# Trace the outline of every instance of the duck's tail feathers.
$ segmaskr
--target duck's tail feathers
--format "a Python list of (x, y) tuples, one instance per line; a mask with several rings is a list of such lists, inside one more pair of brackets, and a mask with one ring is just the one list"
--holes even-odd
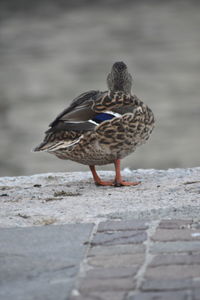
[(43, 142), (41, 143), (32, 150), (32, 152), (36, 152), (43, 151), (47, 150), (49, 146), (49, 143), (47, 146), (47, 142)]

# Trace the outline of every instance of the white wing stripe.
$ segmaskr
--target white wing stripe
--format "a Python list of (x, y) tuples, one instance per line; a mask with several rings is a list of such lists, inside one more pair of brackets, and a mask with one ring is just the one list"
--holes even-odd
[(112, 115), (116, 117), (120, 117), (123, 115), (112, 111), (106, 111), (103, 113), (107, 113)]
[(83, 136), (82, 134), (78, 139), (70, 143), (71, 142), (67, 141), (59, 142), (53, 145), (47, 149), (45, 150), (49, 152), (59, 150), (64, 149), (70, 146), (77, 144)]
[(91, 123), (93, 124), (98, 125), (100, 125), (98, 123), (90, 119), (90, 120), (87, 121)]

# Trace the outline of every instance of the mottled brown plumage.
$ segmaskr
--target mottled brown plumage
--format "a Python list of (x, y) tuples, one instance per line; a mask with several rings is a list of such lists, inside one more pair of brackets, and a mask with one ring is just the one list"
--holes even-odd
[[(43, 142), (33, 150), (36, 151), (46, 151), (53, 154), (62, 159), (69, 159), (79, 163), (89, 165), (96, 183), (104, 185), (134, 185), (138, 183), (126, 183), (121, 180), (119, 160), (123, 158), (135, 150), (136, 147), (146, 142), (150, 135), (154, 127), (154, 117), (152, 111), (140, 100), (136, 96), (131, 94), (132, 76), (128, 73), (127, 66), (122, 62), (116, 62), (113, 66), (110, 74), (108, 75), (107, 80), (109, 90), (104, 92), (96, 91), (90, 91), (82, 94), (72, 101), (71, 105), (62, 112), (50, 125), (50, 129), (46, 131), (46, 135)], [(96, 173), (94, 165), (101, 165), (108, 164), (115, 163), (116, 171), (116, 179), (112, 182), (102, 182)]]

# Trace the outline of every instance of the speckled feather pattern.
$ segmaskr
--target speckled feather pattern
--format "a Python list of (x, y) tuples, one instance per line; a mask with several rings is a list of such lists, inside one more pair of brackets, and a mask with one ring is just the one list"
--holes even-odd
[[(109, 110), (118, 111), (128, 111), (120, 117), (116, 117), (111, 120), (105, 121), (95, 127), (93, 131), (84, 132), (66, 131), (61, 131), (49, 136), (49, 145), (57, 143), (61, 144), (54, 150), (50, 148), (46, 150), (51, 153), (62, 159), (69, 159), (87, 165), (102, 165), (111, 163), (116, 159), (123, 158), (135, 150), (137, 146), (141, 145), (147, 141), (154, 127), (154, 117), (152, 111), (141, 101), (135, 96), (127, 95), (120, 91), (113, 94), (108, 93), (101, 99), (93, 103), (92, 108), (95, 112), (100, 112)], [(59, 142), (62, 140), (63, 144)], [(66, 142), (66, 148), (64, 145)]]

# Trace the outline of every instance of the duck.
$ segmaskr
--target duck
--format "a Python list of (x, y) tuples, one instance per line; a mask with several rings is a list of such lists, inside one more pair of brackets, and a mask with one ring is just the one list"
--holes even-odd
[[(136, 150), (137, 147), (145, 143), (149, 138), (154, 128), (155, 122), (154, 115), (151, 109), (145, 104), (135, 95), (131, 92), (133, 80), (127, 66), (122, 60), (114, 63), (107, 77), (107, 85), (108, 89), (106, 91), (92, 90), (83, 93), (74, 99), (49, 125), (50, 128), (46, 131), (44, 139), (34, 150), (36, 152), (47, 152), (54, 155), (60, 159), (71, 160), (81, 164), (88, 165), (91, 171), (95, 184), (102, 186), (113, 186), (117, 187), (126, 186), (136, 186), (142, 182), (136, 181), (131, 182), (122, 180), (120, 164), (122, 159)], [(96, 172), (96, 165), (102, 165), (111, 164), (112, 162), (115, 167), (115, 178), (111, 181), (103, 181)]]

